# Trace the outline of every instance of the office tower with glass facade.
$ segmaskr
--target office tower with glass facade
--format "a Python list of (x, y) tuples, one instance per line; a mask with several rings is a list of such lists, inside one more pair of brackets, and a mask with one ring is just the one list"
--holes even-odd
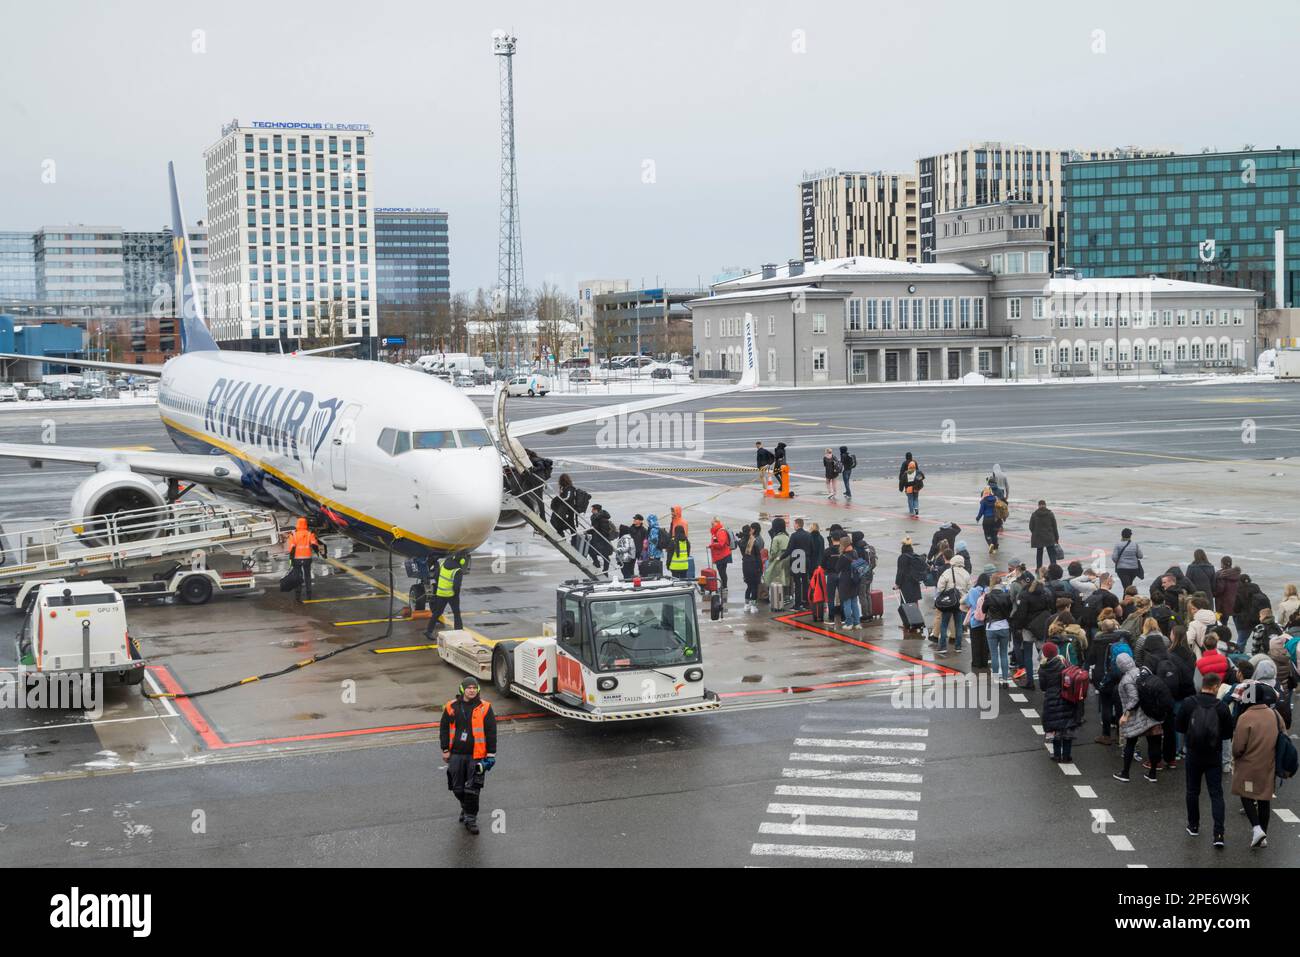
[[(1267, 306), (1295, 304), (1300, 288), (1300, 150), (1278, 149), (1193, 154), (1150, 158), (1068, 163), (1064, 181), (1071, 236), (1068, 264), (1086, 277), (1149, 275), (1253, 289), (1267, 296)], [(1275, 234), (1281, 229), (1280, 257)], [(1275, 288), (1280, 288), (1280, 303), (1275, 303)]]
[(433, 208), (387, 207), (374, 209), (375, 256), (380, 333), (385, 337), (406, 339), (406, 348), (426, 352), (438, 347), (449, 348), (450, 343), (438, 343), (437, 339), (446, 337), (450, 303), (449, 242), (448, 213)]
[(370, 206), (371, 131), (369, 125), (259, 121), (244, 125), (235, 120), (223, 127), (221, 138), (205, 152), (210, 260), (209, 310), (212, 332), (218, 340), (259, 351), (276, 351), (280, 339), (373, 340), (377, 333), (375, 243)]
[(36, 267), (34, 234), (29, 231), (0, 231), (0, 304), (36, 299)]

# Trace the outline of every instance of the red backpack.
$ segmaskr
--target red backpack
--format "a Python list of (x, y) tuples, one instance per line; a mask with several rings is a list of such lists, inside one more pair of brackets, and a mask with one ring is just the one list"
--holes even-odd
[(1089, 674), (1087, 670), (1077, 665), (1068, 665), (1062, 670), (1060, 696), (1063, 701), (1074, 703), (1079, 703), (1086, 700), (1089, 690)]

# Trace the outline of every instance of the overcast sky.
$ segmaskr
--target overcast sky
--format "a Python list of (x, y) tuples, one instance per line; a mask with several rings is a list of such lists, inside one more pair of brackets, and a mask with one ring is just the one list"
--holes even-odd
[[(195, 4), (66, 0), (59, 3), (5, 3), (0, 64), (0, 230), (78, 221), (157, 229), (168, 222), (165, 163), (174, 158), (189, 217), (205, 215), (202, 153), (229, 119), (369, 122), (375, 131), (370, 182), (375, 206), (436, 206), (450, 211), (452, 289), (492, 285), (496, 279), (499, 149), (497, 60), (491, 53), (491, 32), (501, 27), (516, 34), (516, 113), (525, 277), (531, 287), (546, 279), (572, 289), (581, 278), (613, 277), (677, 286), (708, 280), (725, 267), (783, 260), (799, 254), (797, 179), (812, 168), (912, 170), (916, 157), (978, 140), (1010, 140), (1044, 146), (1167, 145), (1176, 148), (1300, 145), (1294, 61), (1300, 6), (1292, 0), (1089, 3), (850, 2), (838, 3), (612, 2), (440, 3), (387, 0)], [(45, 161), (54, 160), (55, 183), (41, 182)], [(206, 50), (194, 52), (196, 29)]]

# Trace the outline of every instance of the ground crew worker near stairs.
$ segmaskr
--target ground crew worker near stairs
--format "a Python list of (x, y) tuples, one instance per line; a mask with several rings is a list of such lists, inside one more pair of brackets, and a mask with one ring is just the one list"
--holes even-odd
[(454, 619), (454, 628), (458, 630), (463, 628), (460, 607), (460, 594), (463, 575), (468, 563), (467, 557), (461, 553), (455, 553), (446, 557), (440, 562), (434, 597), (430, 605), (431, 618), (424, 634), (427, 639), (432, 639), (442, 613), (450, 604)]
[(445, 705), (441, 718), (439, 732), (440, 747), (448, 778), (448, 788), (455, 794), (463, 809), (458, 819), (473, 836), (479, 834), (477, 820), (479, 797), (486, 774), (495, 764), (496, 739), (497, 731), (495, 715), (489, 704), (481, 699), (478, 678), (466, 677), (460, 684), (458, 696)]
[(312, 599), (312, 557), (314, 552), (324, 558), (325, 554), (324, 548), (315, 535), (309, 530), (306, 518), (300, 517), (297, 521), (295, 530), (290, 533), (286, 542), (287, 550), (292, 562), (293, 568), (300, 574), (300, 583), (297, 590), (297, 600), (302, 602), (304, 590), (307, 600)]

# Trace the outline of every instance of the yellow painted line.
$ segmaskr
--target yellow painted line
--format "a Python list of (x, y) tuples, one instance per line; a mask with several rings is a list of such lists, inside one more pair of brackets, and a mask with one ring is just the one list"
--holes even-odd
[(704, 423), (719, 424), (743, 424), (766, 423), (779, 423), (803, 426), (816, 426), (820, 423), (801, 421), (786, 417), (762, 416), (735, 416), (737, 417), (707, 418), (703, 420)]
[(148, 445), (133, 445), (129, 446), (107, 447), (111, 450), (120, 451), (139, 451), (143, 452), (148, 451), (156, 451), (155, 447)]
[(726, 413), (749, 412), (767, 412), (781, 408), (777, 406), (769, 407), (752, 407), (734, 406), (732, 407), (719, 407), (706, 409), (701, 411), (708, 413)]
[(350, 621), (342, 621), (332, 623), (334, 627), (343, 627), (392, 622), (403, 621), (411, 621), (415, 619), (399, 617), (388, 618), (383, 618), (369, 619)]
[[(334, 568), (347, 573), (379, 590), (385, 595), (389, 594), (388, 587), (376, 579), (335, 559), (326, 557), (325, 561)], [(494, 646), (497, 640), (491, 639), (470, 628), (461, 629), (479, 641), (490, 646)], [(391, 593), (395, 597), (409, 604), (409, 593), (395, 590)], [(387, 623), (390, 619), (385, 618), (365, 623)], [(444, 625), (449, 624), (445, 615), (439, 619)], [(413, 621), (418, 619), (391, 619), (394, 621)]]
[(372, 649), (375, 654), (401, 653), (425, 650), (437, 650), (437, 644), (420, 645), (389, 648)]
[(304, 600), (303, 604), (309, 604), (339, 602), (347, 601), (368, 600), (387, 597), (385, 594), (371, 594), (367, 595), (351, 596)]

